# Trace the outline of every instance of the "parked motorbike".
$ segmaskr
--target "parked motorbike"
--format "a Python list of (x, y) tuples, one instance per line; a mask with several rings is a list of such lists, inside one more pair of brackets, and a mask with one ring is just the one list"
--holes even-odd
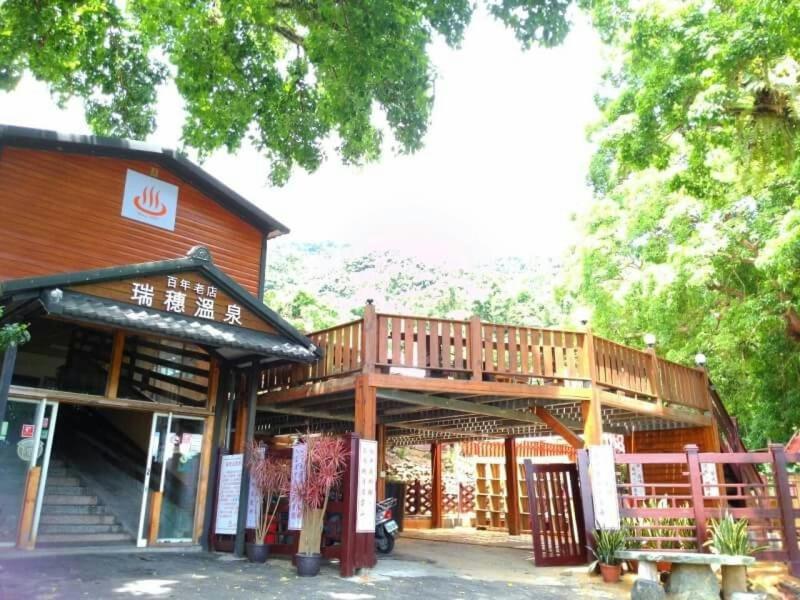
[(395, 537), (399, 528), (396, 522), (393, 518), (392, 508), (396, 505), (398, 499), (391, 497), (376, 503), (375, 536), (375, 546), (377, 551), (382, 554), (388, 554), (392, 552), (395, 542)]

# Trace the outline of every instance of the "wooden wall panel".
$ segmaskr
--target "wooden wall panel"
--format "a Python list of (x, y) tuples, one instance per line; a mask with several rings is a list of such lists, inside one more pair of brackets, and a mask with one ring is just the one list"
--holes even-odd
[[(258, 294), (262, 236), (261, 232), (155, 163), (12, 147), (0, 148), (0, 238), (0, 280), (42, 275), (160, 260), (184, 256), (193, 245), (209, 247), (215, 264), (253, 294)], [(175, 232), (167, 231), (121, 217), (122, 199), (127, 168), (151, 175), (180, 187)]]
[[(626, 451), (630, 453), (683, 453), (685, 444), (697, 444), (700, 452), (715, 452), (719, 449), (714, 448), (711, 429), (707, 427), (693, 427), (687, 428), (635, 432), (633, 436), (625, 436)], [(653, 464), (644, 466), (644, 483), (688, 483), (686, 465), (670, 464)]]

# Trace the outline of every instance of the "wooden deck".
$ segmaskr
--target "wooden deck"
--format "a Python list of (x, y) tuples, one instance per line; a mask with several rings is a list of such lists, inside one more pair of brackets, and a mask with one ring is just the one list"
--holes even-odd
[(671, 362), (657, 356), (654, 351), (642, 351), (594, 335), (589, 331), (527, 327), (480, 322), (477, 318), (465, 321), (375, 313), (374, 307), (367, 305), (364, 318), (308, 335), (326, 354), (315, 364), (265, 367), (261, 378), (259, 431), (285, 433), (326, 423), (347, 431), (354, 418), (353, 399), (357, 384), (377, 389), (377, 422), (389, 428), (388, 434), (396, 444), (419, 443), (431, 439), (446, 440), (546, 434), (556, 432), (564, 436), (583, 429), (586, 407), (595, 394), (602, 407), (603, 430), (621, 432), (648, 429), (711, 425), (712, 402), (705, 371)]

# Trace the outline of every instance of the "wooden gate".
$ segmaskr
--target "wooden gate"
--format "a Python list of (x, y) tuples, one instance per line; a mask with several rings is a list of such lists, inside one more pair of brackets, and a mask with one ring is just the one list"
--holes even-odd
[(582, 505), (578, 481), (578, 472), (576, 464), (534, 464), (529, 460), (524, 461), (532, 533), (534, 561), (537, 566), (552, 566), (581, 565), (587, 562), (587, 553)]

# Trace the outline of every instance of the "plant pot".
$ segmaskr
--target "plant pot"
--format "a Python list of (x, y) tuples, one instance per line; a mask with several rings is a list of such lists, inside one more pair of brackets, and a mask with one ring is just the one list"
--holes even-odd
[(269, 545), (265, 544), (247, 543), (246, 546), (246, 553), (247, 557), (251, 562), (258, 563), (265, 563), (269, 554)]
[(609, 583), (616, 583), (620, 580), (621, 572), (621, 565), (614, 565), (600, 564), (600, 568), (602, 577), (604, 582)]
[(657, 572), (661, 573), (666, 572), (670, 572), (671, 570), (671, 562), (665, 561), (660, 561), (656, 563)]
[(298, 576), (305, 577), (312, 577), (319, 574), (321, 563), (321, 554), (311, 554), (297, 553), (295, 556), (297, 571)]

